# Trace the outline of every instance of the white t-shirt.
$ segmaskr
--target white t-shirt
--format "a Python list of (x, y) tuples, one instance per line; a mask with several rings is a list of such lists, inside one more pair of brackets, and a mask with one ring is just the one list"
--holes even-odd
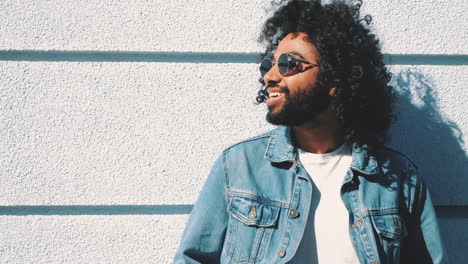
[(333, 263), (360, 264), (353, 247), (349, 233), (349, 214), (341, 199), (340, 190), (347, 171), (350, 167), (352, 159), (351, 154), (351, 146), (344, 144), (333, 151), (325, 154), (317, 154), (306, 152), (299, 150), (299, 159), (311, 178), (313, 187), (311, 205), (304, 235), (297, 252), (291, 263), (317, 263), (324, 264)]

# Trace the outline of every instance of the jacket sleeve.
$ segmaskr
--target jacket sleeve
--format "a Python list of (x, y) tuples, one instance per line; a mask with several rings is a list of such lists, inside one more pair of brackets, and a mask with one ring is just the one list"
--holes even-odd
[(431, 199), (429, 192), (418, 173), (416, 168), (414, 168), (415, 175), (413, 179), (413, 184), (414, 198), (410, 212), (410, 217), (408, 225), (408, 237), (405, 245), (402, 251), (402, 263), (429, 263), (442, 264), (449, 263), (440, 233), (436, 214)]
[(227, 211), (227, 199), (225, 194), (226, 186), (226, 175), (224, 169), (223, 153), (216, 161), (204, 185), (196, 203), (193, 208), (191, 214), (184, 230), (183, 235), (174, 259), (174, 263), (178, 264), (185, 263), (219, 263), (224, 241), (228, 218)]

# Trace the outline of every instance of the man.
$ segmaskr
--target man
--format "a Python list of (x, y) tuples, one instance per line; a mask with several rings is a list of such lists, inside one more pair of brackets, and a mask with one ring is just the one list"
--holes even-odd
[(360, 19), (359, 6), (336, 1), (323, 7), (319, 2), (293, 0), (280, 7), (265, 24), (260, 40), (268, 45), (260, 69), (264, 86), (256, 98), (259, 103), (266, 101), (268, 108), (267, 121), (279, 126), (271, 131), (239, 143), (225, 150), (215, 163), (188, 222), (174, 263), (409, 263), (447, 263), (430, 197), (414, 164), (402, 154), (384, 146), (387, 130), (392, 119), (392, 87), (388, 84), (390, 75), (385, 67), (378, 42), (367, 26), (371, 18)]

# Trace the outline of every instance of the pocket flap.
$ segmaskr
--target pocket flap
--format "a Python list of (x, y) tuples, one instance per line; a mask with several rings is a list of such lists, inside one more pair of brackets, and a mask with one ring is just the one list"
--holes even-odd
[(266, 227), (274, 226), (278, 218), (280, 208), (276, 206), (270, 205), (258, 200), (242, 197), (231, 197), (230, 202), (228, 207), (228, 211), (238, 220), (249, 226)]
[(389, 214), (385, 215), (375, 215), (371, 216), (372, 222), (376, 230), (379, 234), (388, 238), (397, 239), (401, 239), (407, 236), (407, 231), (406, 226), (401, 216), (397, 214)]

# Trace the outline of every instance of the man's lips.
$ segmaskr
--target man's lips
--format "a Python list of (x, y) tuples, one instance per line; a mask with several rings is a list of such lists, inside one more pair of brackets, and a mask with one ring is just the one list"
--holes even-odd
[(274, 88), (269, 88), (265, 89), (267, 90), (268, 97), (277, 97), (285, 94), (284, 89), (283, 89), (276, 87)]
[(267, 88), (268, 98), (266, 102), (268, 106), (271, 106), (277, 104), (285, 95), (285, 94), (282, 89), (278, 88), (269, 88), (268, 90)]
[(284, 93), (280, 92), (269, 92), (268, 95), (269, 98), (273, 98), (278, 97), (282, 95), (284, 95)]

